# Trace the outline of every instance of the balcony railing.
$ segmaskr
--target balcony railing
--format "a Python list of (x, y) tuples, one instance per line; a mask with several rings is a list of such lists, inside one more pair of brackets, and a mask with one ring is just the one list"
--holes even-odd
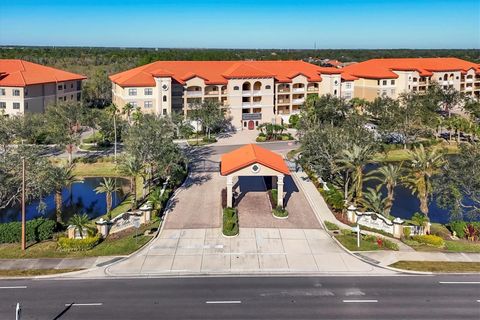
[(280, 104), (290, 104), (290, 100), (288, 99), (279, 99), (277, 103)]
[(305, 90), (305, 88), (303, 87), (299, 88), (293, 88), (293, 92), (304, 92)]
[(205, 91), (205, 95), (218, 95), (219, 93), (219, 91), (217, 90), (212, 90), (210, 91)]
[(279, 88), (278, 91), (280, 93), (289, 93), (290, 91), (290, 89), (288, 88)]
[(300, 98), (298, 99), (294, 99), (292, 100), (294, 104), (301, 104), (305, 102), (305, 98)]
[(242, 96), (251, 96), (252, 95), (252, 91), (249, 91), (245, 90), (243, 91), (242, 92)]
[(253, 93), (253, 95), (261, 95), (262, 93), (262, 91), (260, 90), (254, 90)]
[(307, 91), (311, 92), (312, 91), (317, 91), (320, 89), (317, 87), (309, 87), (308, 86)]
[(242, 106), (245, 107), (250, 107), (251, 106), (251, 102), (242, 102)]
[(187, 92), (187, 96), (192, 97), (201, 97), (203, 95), (202, 91), (185, 91)]

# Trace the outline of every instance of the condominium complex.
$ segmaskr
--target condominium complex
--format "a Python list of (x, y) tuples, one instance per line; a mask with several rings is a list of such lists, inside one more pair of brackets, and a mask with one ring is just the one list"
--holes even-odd
[(112, 101), (120, 107), (129, 103), (146, 113), (151, 113), (165, 115), (178, 112), (188, 116), (193, 104), (210, 100), (215, 101), (228, 108), (228, 114), (232, 119), (232, 123), (236, 128), (255, 129), (260, 123), (276, 121), (287, 121), (291, 114), (298, 113), (308, 95), (317, 95), (328, 94), (349, 99), (353, 97), (355, 77), (343, 76), (341, 70), (334, 68), (324, 68), (301, 61), (159, 61), (110, 76), (112, 83)]
[(0, 59), (0, 113), (7, 115), (12, 115), (23, 114), (29, 112), (43, 112), (48, 104), (57, 101), (81, 101), (82, 80), (87, 79), (84, 76), (41, 65), (22, 60), (14, 59)]
[(400, 59), (374, 59), (350, 65), (343, 68), (343, 76), (354, 80), (354, 97), (362, 98), (370, 101), (380, 96), (385, 96), (393, 98), (397, 98), (401, 93), (408, 92), (425, 92), (428, 87), (435, 82), (443, 88), (452, 87), (459, 91), (480, 99), (480, 65), (456, 58), (402, 58)]

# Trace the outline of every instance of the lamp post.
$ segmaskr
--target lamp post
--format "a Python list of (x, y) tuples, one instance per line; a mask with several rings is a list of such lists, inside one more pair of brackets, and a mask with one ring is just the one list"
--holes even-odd
[(25, 172), (26, 170), (25, 157), (22, 157), (22, 205), (21, 209), (22, 221), (22, 230), (21, 241), (22, 251), (26, 251), (26, 227), (25, 200), (26, 197), (25, 192)]

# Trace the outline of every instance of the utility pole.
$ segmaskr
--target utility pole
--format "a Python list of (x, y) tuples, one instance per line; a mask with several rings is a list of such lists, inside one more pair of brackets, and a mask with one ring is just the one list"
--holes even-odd
[(26, 224), (25, 203), (26, 197), (25, 192), (25, 174), (26, 168), (25, 161), (25, 157), (22, 157), (22, 209), (21, 207), (22, 213), (21, 212), (22, 218), (22, 230), (21, 241), (22, 251), (26, 251)]

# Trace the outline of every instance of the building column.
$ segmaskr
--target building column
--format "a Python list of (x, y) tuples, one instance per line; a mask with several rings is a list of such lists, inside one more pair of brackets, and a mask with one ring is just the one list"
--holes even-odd
[(283, 174), (277, 176), (277, 206), (279, 206), (283, 208), (284, 205), (283, 200), (283, 189), (284, 183), (283, 178), (284, 180), (284, 176)]
[(227, 175), (227, 207), (233, 207), (232, 199), (233, 197), (233, 178), (230, 174), (228, 177)]

